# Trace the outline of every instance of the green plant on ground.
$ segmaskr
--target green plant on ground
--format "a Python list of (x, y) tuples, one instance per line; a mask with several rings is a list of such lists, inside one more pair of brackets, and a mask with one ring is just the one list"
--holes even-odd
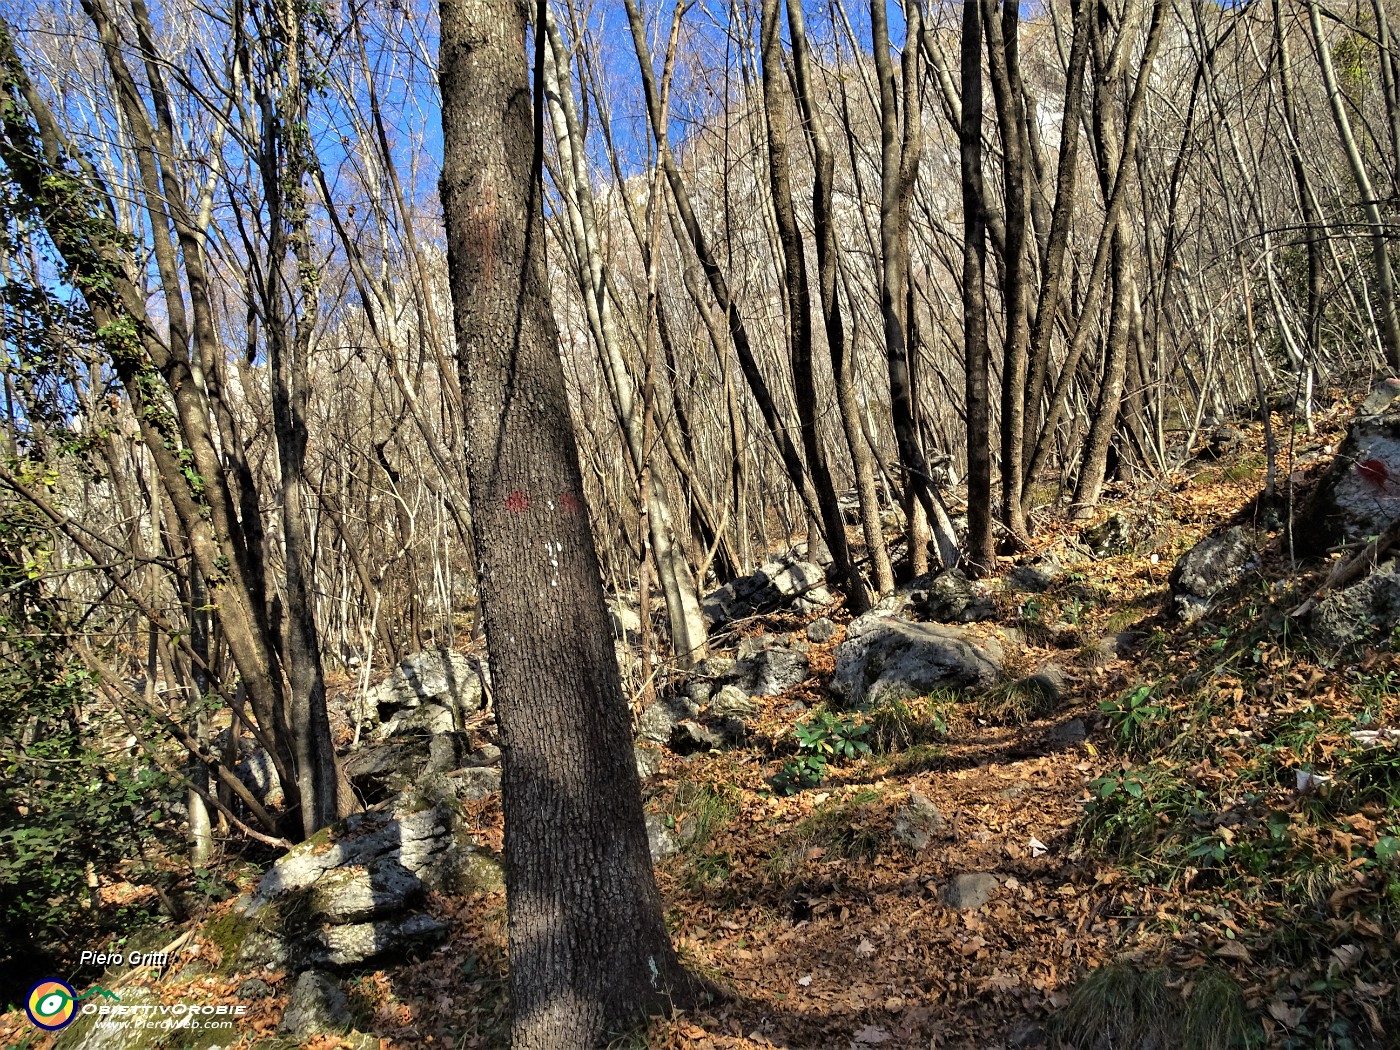
[(994, 687), (978, 698), (977, 711), (980, 716), (995, 724), (1020, 726), (1027, 724), (1050, 713), (1058, 704), (1058, 698), (1054, 691), (1033, 681), (1003, 683)]
[(692, 855), (683, 875), (683, 883), (688, 891), (697, 892), (727, 883), (734, 870), (734, 858), (728, 851), (708, 851)]
[(686, 851), (697, 855), (714, 835), (732, 816), (737, 806), (738, 791), (730, 785), (683, 780), (677, 783), (668, 804), (662, 812), (669, 826), (676, 827), (689, 823)]
[(1183, 779), (1178, 770), (1164, 763), (1154, 763), (1116, 776), (1101, 777), (1088, 784), (1092, 797), (1086, 807), (1081, 833), (1088, 842), (1125, 858), (1133, 858), (1170, 867), (1181, 867), (1193, 853), (1196, 867), (1208, 866), (1215, 857), (1215, 842), (1225, 840), (1213, 830), (1212, 820), (1217, 810), (1207, 792)]
[(1103, 701), (1099, 706), (1122, 744), (1131, 747), (1145, 747), (1160, 739), (1165, 729), (1165, 724), (1170, 715), (1169, 708), (1157, 701), (1157, 689), (1156, 685), (1140, 684), (1124, 692), (1114, 699)]
[(891, 757), (885, 770), (885, 775), (893, 777), (904, 777), (937, 768), (944, 762), (947, 753), (944, 747), (931, 744), (924, 744), (914, 746)]
[(1198, 975), (1185, 999), (1170, 985), (1171, 975), (1164, 969), (1140, 970), (1126, 963), (1113, 963), (1090, 972), (1077, 984), (1066, 1007), (1050, 1022), (1051, 1034), (1061, 1045), (1086, 1050), (1102, 1046), (1125, 1047), (1173, 1047), (1182, 1050), (1243, 1050), (1259, 1043), (1263, 1032), (1250, 1016), (1240, 986), (1226, 972), (1211, 968)]
[(946, 739), (956, 703), (955, 695), (946, 691), (938, 691), (925, 697), (891, 701), (881, 704), (871, 711), (869, 718), (871, 748), (877, 753), (904, 751), (917, 746)]
[(807, 721), (798, 723), (793, 730), (801, 749), (821, 756), (830, 761), (843, 761), (870, 754), (870, 745), (860, 739), (870, 732), (870, 725), (854, 716), (840, 716), (826, 710), (815, 712)]
[(873, 788), (864, 788), (849, 797), (818, 806), (792, 830), (791, 840), (784, 844), (785, 850), (806, 856), (811, 850), (823, 850), (826, 857), (840, 857), (849, 860), (872, 860), (883, 844), (883, 836), (874, 825), (881, 793)]
[(786, 764), (770, 781), (771, 786), (781, 794), (792, 794), (819, 784), (828, 776), (829, 766), (871, 754), (871, 746), (863, 739), (870, 731), (871, 725), (854, 715), (841, 716), (824, 709), (813, 713), (809, 718), (795, 726), (793, 732), (798, 744), (799, 756)]

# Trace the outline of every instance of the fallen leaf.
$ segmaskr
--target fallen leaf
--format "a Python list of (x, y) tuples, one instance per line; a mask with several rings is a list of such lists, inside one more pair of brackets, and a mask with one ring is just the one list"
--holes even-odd
[(1358, 944), (1343, 944), (1332, 949), (1330, 955), (1332, 962), (1328, 969), (1335, 968), (1336, 972), (1343, 973), (1352, 968), (1359, 961), (1364, 951)]
[(875, 951), (875, 946), (867, 939), (863, 938), (856, 947), (855, 951), (858, 956), (867, 956), (871, 954)]
[(1269, 1014), (1288, 1028), (1296, 1028), (1302, 1020), (1304, 1009), (1290, 1006), (1280, 1000), (1276, 1000), (1269, 1005), (1268, 1010)]
[(1248, 963), (1252, 961), (1249, 951), (1244, 945), (1234, 940), (1226, 940), (1216, 951), (1216, 956)]
[(891, 1037), (890, 1033), (885, 1029), (872, 1025), (868, 1025), (854, 1035), (853, 1041), (860, 1044), (875, 1045), (887, 1042)]

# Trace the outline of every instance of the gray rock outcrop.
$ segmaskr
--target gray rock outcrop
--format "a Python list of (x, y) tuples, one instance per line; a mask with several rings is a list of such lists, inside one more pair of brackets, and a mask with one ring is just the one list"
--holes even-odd
[(1391, 562), (1382, 566), (1360, 581), (1324, 597), (1308, 617), (1307, 626), (1312, 639), (1320, 646), (1345, 655), (1354, 655), (1367, 646), (1394, 640), (1397, 627), (1400, 623), (1400, 563)]
[[(386, 811), (356, 814), (301, 843), (274, 864), (251, 895), (236, 906), (237, 943), (231, 946), (235, 964), (278, 964), (296, 971), (314, 967), (348, 968), (435, 942), (446, 931), (440, 922), (420, 909), (428, 890), (464, 893), (500, 884), (499, 864), (475, 843), (454, 803), (447, 801), (433, 803), (421, 795), (407, 795)], [(467, 772), (496, 774), (494, 770), (481, 769)]]
[(754, 639), (744, 639), (740, 647), (740, 658), (735, 668), (738, 684), (750, 694), (760, 696), (775, 696), (803, 682), (808, 677), (809, 665), (806, 654), (794, 648), (778, 644), (773, 636), (764, 635)]
[(991, 619), (995, 614), (995, 607), (958, 568), (945, 570), (916, 582), (912, 587), (910, 595), (910, 607), (920, 619), (948, 623), (965, 623)]
[(979, 908), (987, 902), (999, 886), (997, 878), (990, 873), (983, 872), (958, 875), (941, 890), (941, 898), (950, 907), (961, 910)]
[(1254, 553), (1248, 534), (1243, 528), (1236, 526), (1221, 534), (1204, 538), (1179, 559), (1170, 577), (1174, 608), (1179, 618), (1192, 623), (1209, 611), (1211, 600), (1240, 580)]
[(816, 611), (832, 601), (832, 595), (825, 585), (825, 574), (819, 565), (791, 555), (767, 561), (753, 574), (729, 582), (704, 597), (703, 604), (704, 614), (712, 627), (721, 627), (737, 620), (782, 609), (791, 609), (803, 613)]
[(286, 1035), (307, 1036), (321, 1034), (339, 1034), (348, 1030), (352, 1023), (347, 996), (336, 979), (325, 973), (314, 970), (308, 970), (299, 975), (294, 985), (278, 1031)]
[(1000, 645), (993, 640), (977, 639), (957, 628), (930, 624), (918, 624), (878, 614), (867, 614), (851, 624), (845, 641), (835, 650), (836, 664), (830, 687), (833, 694), (847, 707), (864, 707), (926, 695), (936, 690), (991, 686), (1001, 677), (1003, 657)]
[[(484, 703), (483, 678), (489, 685), (489, 672), (483, 660), (479, 662), (446, 648), (421, 650), (402, 659), (387, 678), (368, 692), (367, 698), (381, 721), (388, 722), (401, 710), (410, 710), (426, 704), (438, 705), (460, 718), (480, 709)], [(378, 734), (381, 738), (393, 733), (394, 729), (385, 729)]]
[(932, 801), (916, 790), (910, 790), (908, 803), (895, 813), (893, 832), (894, 838), (916, 853), (923, 851), (935, 837), (945, 834), (947, 830), (947, 821)]
[(1363, 541), (1384, 531), (1400, 514), (1400, 379), (1389, 379), (1380, 384), (1364, 402), (1332, 464), (1294, 529), (1299, 548), (1318, 553), (1338, 543)]

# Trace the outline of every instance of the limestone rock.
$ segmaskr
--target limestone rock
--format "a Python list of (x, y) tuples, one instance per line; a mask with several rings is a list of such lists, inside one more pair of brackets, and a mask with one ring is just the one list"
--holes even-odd
[(789, 607), (802, 611), (814, 610), (831, 601), (831, 595), (825, 586), (825, 576), (820, 566), (790, 555), (767, 561), (753, 574), (733, 580), (704, 597), (703, 610), (712, 627), (720, 627), (736, 620)]
[(1366, 646), (1379, 644), (1392, 639), (1400, 620), (1400, 564), (1391, 562), (1351, 586), (1328, 594), (1311, 613), (1308, 620), (1309, 633), (1319, 645), (1344, 654), (1357, 654)]
[(639, 778), (643, 780), (660, 773), (662, 765), (661, 754), (657, 749), (638, 745), (634, 747), (634, 751)]
[(808, 677), (809, 665), (806, 655), (785, 646), (770, 644), (754, 652), (742, 655), (737, 668), (745, 687), (751, 695), (766, 696), (777, 695), (803, 682)]
[(234, 769), (234, 775), (247, 787), (260, 804), (267, 806), (279, 806), (283, 800), (283, 790), (271, 754), (248, 738), (241, 738), (240, 743), (240, 757)]
[(1087, 528), (1080, 534), (1080, 541), (1095, 558), (1104, 558), (1132, 552), (1146, 546), (1161, 534), (1161, 524), (1149, 514), (1138, 515), (1121, 512), (1116, 512), (1102, 522)]
[(372, 959), (401, 956), (412, 950), (428, 946), (442, 940), (446, 933), (445, 924), (425, 913), (416, 913), (399, 918), (380, 921), (322, 927), (311, 935), (310, 960), (312, 964), (337, 968), (357, 967)]
[[(114, 1026), (99, 1025), (101, 1014), (79, 1014), (76, 1019), (59, 1033), (53, 1043), (56, 1050), (137, 1050), (141, 1047), (152, 1045), (151, 1032), (136, 1025)], [(131, 985), (121, 988), (121, 1006), (128, 1007), (156, 1006), (157, 999), (153, 990), (137, 985)]]
[(711, 700), (710, 713), (717, 718), (733, 718), (746, 719), (758, 712), (758, 704), (738, 686), (726, 685), (719, 690)]
[(829, 640), (837, 632), (837, 626), (832, 620), (826, 617), (821, 617), (808, 625), (805, 632), (809, 641), (820, 644)]
[[(356, 814), (301, 843), (274, 864), (250, 896), (239, 901), (228, 921), (238, 928), (223, 931), (234, 965), (283, 965), (294, 971), (316, 966), (353, 967), (387, 955), (401, 954), (444, 933), (440, 923), (418, 910), (427, 890), (466, 893), (500, 883), (499, 865), (474, 843), (454, 802), (431, 803), (418, 794), (401, 797), (386, 811)], [(464, 771), (499, 778), (494, 768)]]
[(273, 988), (266, 982), (259, 978), (253, 977), (241, 982), (235, 992), (237, 998), (243, 1000), (251, 1000), (272, 997), (275, 993)]
[(1024, 565), (1016, 566), (1005, 575), (1003, 585), (1009, 590), (1019, 593), (1041, 593), (1049, 589), (1064, 573), (1064, 566), (1055, 558), (1049, 557)]
[(608, 616), (616, 638), (629, 643), (634, 642), (640, 634), (641, 620), (637, 610), (620, 598), (608, 600), (607, 605)]
[(951, 908), (962, 910), (979, 908), (987, 902), (991, 895), (1000, 886), (997, 878), (988, 872), (958, 875), (941, 890), (941, 898)]
[(954, 568), (942, 571), (928, 579), (925, 586), (912, 589), (910, 597), (911, 606), (919, 618), (946, 623), (964, 623), (991, 619), (996, 613), (991, 601), (984, 597), (960, 569)]
[(947, 827), (946, 819), (931, 801), (916, 790), (911, 790), (908, 804), (897, 811), (894, 821), (893, 833), (895, 838), (917, 854), (925, 849), (935, 836), (945, 834)]
[(397, 709), (414, 708), (426, 703), (435, 703), (464, 714), (480, 709), (483, 705), (482, 675), (490, 679), (483, 662), (480, 675), (477, 664), (471, 659), (444, 647), (414, 653), (401, 660), (387, 679), (369, 691), (369, 699), (379, 710), (381, 718), (386, 718)]
[(1085, 742), (1088, 735), (1088, 728), (1083, 718), (1075, 717), (1049, 730), (1043, 740), (1043, 746), (1049, 749), (1056, 750), (1071, 747), (1075, 747)]
[(939, 689), (991, 686), (1001, 675), (1003, 652), (996, 641), (976, 639), (957, 628), (915, 623), (876, 614), (866, 614), (849, 627), (846, 640), (835, 651), (836, 665), (830, 689), (845, 706), (864, 707), (922, 696)]
[(699, 705), (685, 697), (671, 696), (662, 696), (649, 706), (640, 717), (638, 724), (638, 735), (641, 740), (665, 745), (671, 741), (677, 725), (686, 720), (693, 720), (699, 716)]
[(665, 818), (661, 814), (646, 813), (645, 822), (651, 858), (653, 865), (680, 852), (682, 847), (677, 837), (671, 829), (667, 827)]
[(1212, 430), (1204, 450), (1204, 455), (1208, 458), (1217, 460), (1222, 459), (1240, 450), (1245, 444), (1245, 434), (1231, 424), (1220, 424)]
[(1361, 407), (1331, 467), (1321, 481), (1294, 531), (1301, 549), (1316, 553), (1342, 542), (1363, 541), (1384, 531), (1400, 514), (1400, 380), (1388, 379), (1376, 388)]
[(282, 1034), (302, 1036), (343, 1033), (352, 1026), (347, 998), (338, 981), (326, 974), (315, 970), (307, 970), (298, 977), (294, 985), (279, 1030)]
[(500, 748), (490, 743), (486, 743), (462, 758), (461, 763), (462, 768), (469, 768), (491, 766), (499, 766), (502, 757)]
[(498, 769), (485, 766), (477, 766), (460, 769), (452, 774), (451, 778), (454, 782), (454, 794), (461, 799), (480, 800), (500, 791), (501, 783), (501, 775)]
[(1062, 702), (1066, 694), (1067, 682), (1065, 672), (1058, 664), (1048, 663), (1037, 672), (1017, 684), (1020, 690), (1033, 696), (1037, 699), (1042, 710), (1050, 708)]
[(1174, 603), (1178, 616), (1187, 622), (1197, 619), (1209, 608), (1209, 601), (1240, 580), (1253, 554), (1249, 535), (1243, 528), (1235, 526), (1220, 534), (1204, 538), (1179, 559), (1170, 577)]
[(679, 754), (685, 755), (718, 749), (724, 745), (725, 739), (720, 733), (691, 719), (687, 719), (676, 724), (673, 729), (669, 743), (671, 748)]

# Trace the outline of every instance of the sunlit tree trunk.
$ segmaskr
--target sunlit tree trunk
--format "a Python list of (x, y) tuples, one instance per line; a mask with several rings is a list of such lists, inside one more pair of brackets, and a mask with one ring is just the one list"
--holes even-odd
[(690, 984), (670, 944), (650, 863), (627, 707), (621, 689), (569, 412), (547, 286), (542, 198), (543, 114), (532, 110), (525, 47), (525, 9), (511, 0), (445, 0), (441, 7), (444, 160), (441, 184), (467, 436), (466, 457), (481, 599), (502, 748), (512, 1039), (515, 1050), (595, 1047), (643, 1011), (689, 1000)]

